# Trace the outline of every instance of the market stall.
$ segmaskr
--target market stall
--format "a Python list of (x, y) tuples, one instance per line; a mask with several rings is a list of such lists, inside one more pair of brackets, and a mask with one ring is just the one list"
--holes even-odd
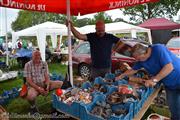
[[(121, 80), (118, 82), (114, 81), (115, 74), (107, 74), (106, 78), (97, 78), (97, 83), (85, 83), (93, 86), (93, 87), (86, 87), (86, 85), (83, 87), (78, 89), (74, 88), (69, 89), (64, 91), (60, 90), (60, 91), (53, 95), (53, 104), (54, 108), (60, 109), (65, 112), (63, 113), (70, 114), (80, 119), (101, 119), (110, 117), (112, 119), (123, 119), (125, 120), (134, 118), (135, 113), (138, 113), (140, 108), (141, 108), (148, 97), (153, 91), (153, 88), (147, 88), (143, 87), (138, 90), (140, 93), (138, 97), (133, 95), (134, 92), (132, 92), (133, 87), (127, 83), (127, 79)], [(50, 0), (42, 1), (43, 0), (35, 1), (25, 1), (21, 0), (17, 1), (13, 1), (18, 6), (13, 6), (13, 4), (7, 4), (5, 0), (0, 1), (0, 6), (37, 11), (43, 11), (67, 14), (68, 21), (70, 18), (70, 10), (73, 15), (83, 14), (82, 15), (90, 13), (126, 7), (151, 2), (155, 2), (159, 0), (149, 0), (137, 1), (135, 2), (122, 0), (122, 1), (111, 0), (103, 1), (96, 0), (94, 1), (68, 0), (54, 1)], [(72, 85), (73, 85), (72, 72), (72, 67), (71, 44), (71, 35), (70, 24), (68, 27), (69, 52), (69, 57), (70, 79)], [(117, 106), (119, 103), (118, 107), (113, 108), (113, 112), (110, 112), (109, 107), (105, 102), (107, 99), (108, 103)], [(107, 85), (107, 89), (105, 88), (107, 92), (105, 93), (97, 89), (101, 86)], [(125, 93), (122, 97), (121, 93), (121, 89), (125, 88)], [(99, 106), (102, 108), (96, 108), (96, 112), (93, 112), (94, 106)], [(44, 41), (44, 34), (39, 33), (38, 36), (43, 36)], [(103, 113), (107, 111), (105, 110), (109, 111), (107, 116)], [(94, 113), (100, 113), (100, 116), (93, 114)], [(23, 4), (20, 7), (19, 4)], [(122, 85), (126, 85), (123, 88)], [(115, 112), (115, 115), (111, 114)], [(29, 6), (34, 6), (32, 7), (26, 7)], [(124, 99), (119, 99), (119, 97)], [(116, 92), (115, 94), (112, 92)], [(128, 95), (132, 95), (129, 97)], [(99, 110), (101, 112), (97, 112)], [(138, 106), (135, 105), (140, 105)], [(102, 109), (103, 106), (103, 111)]]
[(53, 94), (53, 107), (59, 111), (63, 113), (67, 114), (77, 119), (86, 120), (94, 119), (95, 120), (101, 120), (105, 119), (112, 120), (133, 120), (131, 119), (137, 120), (141, 119), (153, 100), (157, 95), (161, 88), (159, 83), (153, 88), (144, 86), (142, 81), (140, 82), (141, 79), (149, 79), (150, 76), (148, 74), (144, 69), (140, 69), (133, 77), (125, 77), (119, 80), (115, 80), (115, 77), (127, 70), (130, 67), (126, 64), (121, 64), (118, 70), (116, 70), (114, 74), (112, 73), (107, 73), (104, 78), (98, 77), (92, 82), (84, 82), (80, 88), (76, 87), (70, 88), (65, 90), (59, 89)]

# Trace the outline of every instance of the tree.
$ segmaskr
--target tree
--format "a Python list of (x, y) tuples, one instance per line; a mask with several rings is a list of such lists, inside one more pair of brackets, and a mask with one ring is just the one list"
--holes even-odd
[(81, 19), (78, 19), (76, 22), (77, 27), (80, 27), (90, 24), (91, 20), (90, 18), (85, 18)]
[(31, 26), (32, 24), (32, 14), (31, 16), (30, 12), (26, 11), (19, 11), (17, 19), (13, 22), (12, 22), (11, 26), (14, 31), (22, 30), (23, 29)]
[(110, 18), (112, 17), (108, 15), (108, 14), (104, 12), (100, 12), (95, 15), (94, 16), (93, 20), (92, 18), (89, 24), (95, 24), (97, 20), (104, 20), (105, 23), (110, 23), (114, 21)]
[[(13, 22), (12, 22), (11, 26), (14, 31), (18, 31), (32, 26), (43, 23), (47, 21), (48, 21), (64, 24), (65, 22), (66, 16), (61, 14), (51, 13), (42, 12), (26, 11), (22, 10), (20, 11), (19, 11), (17, 19)], [(72, 16), (73, 23), (75, 21), (77, 21), (77, 17)]]
[(145, 4), (132, 7), (130, 7), (123, 9), (123, 13), (130, 16), (130, 21), (135, 21), (136, 23), (140, 23), (150, 18), (157, 17), (163, 17), (172, 19), (173, 16), (175, 16), (180, 8), (180, 0), (160, 0), (159, 2), (153, 3), (149, 3)]
[[(12, 22), (11, 26), (14, 31), (18, 31), (35, 25), (43, 23), (47, 21), (51, 21), (52, 22), (64, 24), (66, 19), (66, 16), (61, 14), (51, 13), (41, 12), (29, 11), (21, 10), (20, 12), (19, 10), (18, 16), (14, 22)], [(110, 16), (103, 12), (100, 12), (95, 15), (93, 19), (87, 18), (79, 19), (78, 21), (77, 17), (73, 16), (72, 15), (71, 19), (75, 26), (80, 27), (90, 24), (95, 24), (96, 20), (98, 20), (100, 19), (105, 21), (105, 23), (109, 23), (112, 22), (111, 16)]]

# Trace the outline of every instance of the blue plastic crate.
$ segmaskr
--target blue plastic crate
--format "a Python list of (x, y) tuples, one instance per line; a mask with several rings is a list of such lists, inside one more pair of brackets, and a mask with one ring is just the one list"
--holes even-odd
[(0, 105), (4, 105), (9, 103), (10, 98), (9, 98), (8, 94), (2, 94), (0, 97)]
[(59, 76), (55, 73), (53, 72), (50, 76), (50, 80), (54, 81), (60, 79), (58, 78)]
[(139, 101), (135, 101), (134, 104), (134, 116), (137, 114), (142, 107), (145, 101), (146, 101), (145, 94), (147, 94), (147, 89), (145, 88), (140, 89), (143, 91), (137, 91), (140, 96), (140, 100)]
[(98, 120), (103, 120), (103, 118), (99, 116), (96, 116), (90, 113), (90, 111), (94, 108), (96, 104), (94, 104), (98, 101), (105, 101), (105, 96), (103, 95), (95, 95), (93, 101), (89, 104), (85, 104), (81, 103), (80, 106), (80, 119), (83, 120), (93, 120), (91, 119)]
[(132, 120), (134, 116), (133, 112), (134, 110), (134, 103), (128, 102), (128, 103), (116, 105), (112, 106), (112, 108), (113, 110), (113, 107), (118, 108), (122, 108), (127, 109), (128, 113), (126, 115), (122, 115), (118, 116), (112, 115), (110, 118), (110, 120)]
[(108, 94), (107, 92), (106, 96), (112, 94), (114, 92), (118, 91), (118, 88), (114, 86), (110, 86), (108, 90)]
[(19, 93), (18, 88), (13, 87), (12, 89), (8, 91), (4, 91), (4, 95), (8, 95), (9, 97), (9, 99), (11, 99), (15, 98), (19, 96)]
[(104, 78), (107, 79), (113, 79), (111, 80), (115, 79), (115, 74), (111, 73), (106, 73)]
[(120, 79), (122, 80), (118, 80), (113, 83), (113, 85), (117, 86), (120, 85), (124, 84), (128, 84), (128, 81), (124, 79)]
[(53, 102), (52, 101), (53, 107), (54, 108), (58, 110), (59, 110), (64, 113), (69, 114), (77, 118), (80, 118), (80, 103), (78, 102), (74, 102), (71, 104), (70, 105), (62, 102), (63, 101), (59, 101), (59, 97), (57, 95), (53, 94), (52, 96)]
[(133, 116), (134, 116), (139, 112), (140, 108), (137, 107), (137, 106), (139, 102), (140, 101), (135, 101), (134, 103), (134, 107)]
[(81, 88), (84, 89), (88, 89), (92, 88), (92, 84), (88, 81), (83, 83)]
[(105, 84), (102, 77), (96, 77), (93, 84), (98, 84), (102, 85)]
[(58, 75), (58, 80), (63, 81), (65, 80), (64, 76), (61, 74)]
[(8, 91), (8, 95), (10, 99), (12, 99), (16, 97), (13, 92), (12, 90), (10, 91)]
[[(101, 88), (103, 88), (107, 90), (107, 91), (108, 92), (104, 93), (100, 91), (96, 91), (98, 90), (92, 91), (94, 92), (91, 94), (96, 95), (100, 94), (98, 95), (105, 94), (106, 95), (108, 93), (109, 89), (110, 86), (103, 84), (105, 85), (101, 85)], [(87, 81), (88, 82), (83, 83), (81, 88), (84, 89), (91, 89), (93, 86), (91, 82)]]
[(0, 97), (0, 105), (4, 105), (5, 104), (5, 100), (4, 99)]
[[(83, 120), (103, 120), (105, 119), (100, 116), (93, 115), (93, 114), (89, 112), (96, 106), (96, 102), (99, 101), (105, 101), (106, 99), (107, 98), (103, 95), (98, 95), (96, 96), (95, 96), (92, 103), (86, 105), (82, 104), (80, 104), (80, 119)], [(127, 109), (128, 113), (126, 115), (122, 115), (118, 116), (114, 115), (109, 116), (108, 120), (132, 120), (133, 116), (134, 103), (128, 103), (124, 104), (114, 105), (114, 107), (122, 107)]]

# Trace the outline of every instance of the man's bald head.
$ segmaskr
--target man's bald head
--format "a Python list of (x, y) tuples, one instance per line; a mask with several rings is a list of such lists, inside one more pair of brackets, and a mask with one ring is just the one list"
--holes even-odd
[(95, 30), (96, 28), (96, 33), (99, 37), (103, 37), (105, 33), (105, 24), (103, 20), (99, 20), (96, 22), (96, 26)]
[(105, 26), (105, 24), (103, 20), (99, 20), (96, 22), (96, 26)]

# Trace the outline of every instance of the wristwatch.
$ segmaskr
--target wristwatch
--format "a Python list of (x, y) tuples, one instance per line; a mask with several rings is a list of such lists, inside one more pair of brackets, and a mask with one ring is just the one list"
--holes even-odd
[(154, 78), (152, 81), (155, 83), (158, 83), (158, 80)]

